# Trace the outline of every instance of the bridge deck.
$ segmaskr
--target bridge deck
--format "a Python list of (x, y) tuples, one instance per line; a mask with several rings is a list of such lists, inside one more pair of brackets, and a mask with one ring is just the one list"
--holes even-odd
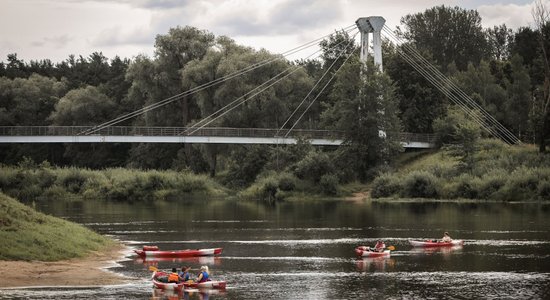
[[(118, 126), (108, 127), (95, 131), (93, 126), (0, 126), (0, 143), (204, 143), (227, 144), (295, 144), (298, 138), (308, 139), (313, 145), (326, 145), (337, 146), (343, 143), (343, 133), (338, 131), (322, 130), (312, 130), (294, 129), (289, 136), (285, 138), (287, 130), (252, 128), (203, 128), (199, 129), (182, 127), (140, 127)], [(423, 134), (401, 133), (401, 139), (405, 148), (431, 148), (434, 144), (434, 136), (429, 134)]]

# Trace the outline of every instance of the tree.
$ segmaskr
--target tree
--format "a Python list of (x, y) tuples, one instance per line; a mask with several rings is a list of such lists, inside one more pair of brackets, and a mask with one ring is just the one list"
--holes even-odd
[[(302, 68), (298, 68), (292, 74), (288, 71), (293, 69), (293, 65), (281, 60), (264, 50), (258, 51), (238, 45), (232, 40), (226, 37), (217, 37), (216, 42), (216, 47), (207, 52), (203, 59), (190, 62), (182, 72), (182, 83), (188, 90), (225, 77), (247, 67), (262, 61), (273, 60), (270, 64), (199, 91), (192, 96), (192, 100), (198, 105), (202, 118), (211, 117), (208, 122), (200, 123), (203, 125), (225, 127), (266, 128), (282, 126), (290, 112), (300, 101), (306, 93), (311, 85), (310, 79)], [(204, 145), (204, 150), (210, 164), (210, 174), (215, 175), (217, 154), (223, 149), (221, 145)], [(256, 89), (261, 85), (275, 77), (279, 80), (276, 85), (266, 85)], [(282, 73), (290, 76), (278, 76)]]
[(531, 92), (531, 80), (527, 69), (523, 64), (522, 58), (517, 54), (512, 57), (510, 62), (511, 66), (511, 79), (507, 84), (506, 93), (507, 91), (507, 100), (505, 105), (506, 123), (512, 130), (512, 132), (518, 136), (520, 140), (526, 141), (527, 134), (529, 130), (529, 113), (531, 106), (532, 99)]
[(510, 47), (512, 43), (514, 38), (512, 29), (508, 28), (505, 24), (503, 24), (486, 30), (487, 41), (491, 57), (496, 60), (504, 60), (509, 58), (511, 51)]
[[(401, 47), (406, 47), (409, 45), (400, 45), (395, 48), (387, 48), (384, 69), (396, 85), (396, 96), (399, 100), (399, 114), (404, 127), (403, 131), (418, 133), (433, 133), (433, 121), (440, 116), (445, 114), (448, 101), (440, 91), (436, 89), (433, 85), (400, 56), (397, 54)], [(426, 59), (430, 61), (429, 55), (425, 55)]]
[(389, 77), (372, 66), (365, 71), (366, 78), (364, 82), (359, 75), (363, 64), (359, 61), (357, 56), (353, 56), (349, 63), (345, 65), (337, 75), (333, 92), (331, 96), (336, 103), (334, 107), (324, 112), (323, 117), (326, 123), (332, 123), (332, 128), (344, 131), (344, 145), (339, 150), (343, 167), (352, 170), (357, 178), (364, 180), (371, 176), (373, 168), (391, 161), (402, 148), (399, 139), (401, 127), (397, 114), (397, 100), (395, 96), (395, 87)]
[(431, 8), (422, 13), (412, 14), (407, 15), (402, 18), (400, 23), (404, 25), (404, 30), (399, 29), (399, 35), (403, 37), (415, 45), (417, 49), (427, 51), (432, 54), (434, 59), (438, 65), (446, 69), (449, 64), (454, 62), (459, 70), (465, 70), (469, 62), (477, 64), (487, 56), (487, 44), (481, 23), (481, 18), (476, 10), (466, 10), (459, 7), (448, 7), (443, 5)]
[(503, 123), (505, 116), (505, 111), (506, 91), (496, 82), (496, 78), (492, 75), (489, 64), (485, 61), (482, 61), (476, 68), (473, 64), (469, 64), (466, 71), (455, 74), (454, 78), (458, 83), (462, 90), (469, 94), (471, 98), (475, 101), (498, 121)]
[(113, 114), (115, 107), (114, 101), (101, 92), (96, 87), (90, 86), (69, 91), (65, 96), (61, 98), (55, 106), (55, 110), (50, 117), (54, 125), (69, 125), (73, 126), (94, 125), (110, 120), (114, 117)]
[[(181, 74), (189, 62), (202, 59), (213, 44), (214, 38), (212, 33), (188, 26), (184, 27), (178, 27), (170, 29), (167, 35), (157, 35), (155, 43), (155, 58), (152, 59), (142, 55), (137, 57), (129, 66), (126, 76), (126, 80), (132, 83), (127, 96), (128, 112), (133, 111), (145, 106), (152, 105), (170, 97), (178, 95), (187, 90), (189, 86), (182, 83)], [(180, 97), (175, 101), (164, 106), (157, 108), (142, 115), (133, 122), (134, 125), (151, 126), (186, 126), (191, 120), (199, 117), (200, 112), (197, 106), (186, 97)], [(169, 145), (156, 145), (145, 144), (141, 145), (133, 145), (130, 162), (133, 157), (145, 157), (150, 150), (160, 155), (147, 159), (146, 167), (151, 168), (170, 165), (174, 157), (179, 157), (188, 162), (192, 159), (193, 152), (190, 144), (184, 144), (185, 156), (178, 155), (178, 149)], [(153, 162), (157, 160), (158, 166)]]
[[(0, 124), (4, 126), (44, 126), (49, 124), (48, 118), (55, 105), (67, 90), (66, 82), (42, 76), (37, 74), (33, 74), (28, 78), (18, 78), (10, 79), (6, 77), (0, 77)], [(53, 163), (62, 163), (63, 161), (61, 154), (63, 152), (62, 145), (58, 144), (9, 144), (0, 147), (0, 161), (7, 163), (16, 163), (24, 156), (29, 157), (36, 161), (48, 160)]]
[(541, 153), (546, 151), (546, 140), (550, 135), (550, 50), (550, 8), (548, 8), (542, 0), (536, 0), (532, 12), (533, 17), (538, 33), (539, 48), (541, 52), (541, 57), (544, 68), (544, 83), (537, 88), (537, 92), (535, 94), (531, 118), (535, 131), (536, 139)]
[(481, 130), (478, 123), (475, 122), (468, 118), (463, 111), (456, 107), (451, 107), (448, 111), (447, 115), (434, 121), (434, 129), (436, 136), (436, 142), (438, 146), (447, 146), (451, 151), (451, 153), (460, 159), (462, 166), (469, 170), (473, 167), (474, 161), (474, 154), (476, 151), (477, 143), (480, 137)]
[[(68, 125), (72, 126), (95, 125), (112, 119), (116, 110), (116, 105), (113, 100), (101, 92), (96, 87), (88, 86), (69, 91), (66, 95), (59, 100), (55, 107), (55, 111), (51, 114), (50, 119), (54, 125)], [(72, 165), (76, 166), (97, 168), (106, 167), (121, 166), (125, 161), (128, 146), (115, 144), (69, 144), (65, 146), (64, 156)]]

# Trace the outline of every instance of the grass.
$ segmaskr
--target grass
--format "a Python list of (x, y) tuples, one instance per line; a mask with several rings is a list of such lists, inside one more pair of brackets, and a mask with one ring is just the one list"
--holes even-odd
[(550, 155), (538, 153), (535, 148), (528, 146), (509, 146), (495, 140), (480, 140), (469, 164), (462, 163), (450, 151), (444, 150), (409, 157), (401, 160), (403, 164), (398, 166), (395, 171), (383, 174), (374, 180), (372, 186), (372, 198), (400, 198), (465, 199), (474, 199), (504, 201), (531, 201), (550, 200)]
[(49, 166), (38, 166), (33, 168), (23, 167), (12, 167), (2, 166), (0, 170), (0, 189), (5, 193), (24, 202), (28, 202), (38, 199), (57, 199), (78, 196), (84, 199), (93, 199), (134, 202), (143, 201), (174, 201), (186, 195), (201, 195), (220, 196), (226, 194), (226, 189), (212, 179), (205, 175), (197, 175), (189, 172), (161, 171), (152, 170), (146, 171), (119, 168), (102, 170), (92, 170), (80, 168), (57, 168)]
[(90, 251), (96, 251), (112, 245), (113, 241), (77, 224), (40, 213), (31, 208), (0, 192), (0, 246), (0, 260), (20, 260), (29, 261), (33, 260), (44, 261), (55, 261), (85, 256)]

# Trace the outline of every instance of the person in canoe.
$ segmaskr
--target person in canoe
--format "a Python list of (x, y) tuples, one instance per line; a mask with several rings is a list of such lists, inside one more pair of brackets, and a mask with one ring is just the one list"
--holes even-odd
[(212, 280), (209, 277), (209, 271), (208, 266), (201, 266), (201, 272), (200, 272), (196, 281), (199, 283), (200, 283)]
[(168, 275), (168, 283), (179, 283), (180, 280), (179, 275), (176, 268), (172, 268), (172, 272)]
[(180, 280), (183, 282), (191, 282), (193, 281), (190, 277), (189, 269), (190, 271), (191, 267), (189, 266), (182, 266), (181, 270), (179, 273)]
[(448, 232), (444, 232), (444, 235), (442, 239), (441, 238), (441, 242), (448, 243), (452, 242), (452, 238), (450, 236)]
[(374, 251), (377, 252), (382, 252), (384, 251), (386, 247), (384, 242), (382, 240), (378, 240), (374, 248)]

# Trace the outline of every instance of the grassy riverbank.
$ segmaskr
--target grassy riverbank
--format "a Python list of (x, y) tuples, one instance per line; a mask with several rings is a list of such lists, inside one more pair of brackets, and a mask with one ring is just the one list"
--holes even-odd
[(410, 153), (410, 159), (404, 161), (395, 171), (383, 174), (376, 178), (372, 184), (371, 197), (376, 198), (422, 198), (445, 199), (474, 199), (508, 201), (527, 201), (550, 200), (550, 154), (541, 154), (533, 147), (525, 145), (519, 146), (509, 146), (494, 140), (480, 140), (477, 145), (475, 150), (467, 157), (456, 155), (456, 149), (445, 149), (435, 152), (423, 152), (416, 155)]
[(0, 248), (0, 260), (25, 260), (54, 261), (84, 256), (93, 251), (100, 250), (114, 245), (113, 241), (94, 232), (82, 226), (38, 212), (12, 198), (0, 193)]
[(22, 164), (16, 167), (5, 166), (0, 168), (0, 189), (5, 193), (24, 202), (28, 202), (38, 199), (57, 199), (77, 196), (84, 199), (93, 199), (132, 202), (141, 201), (171, 200), (178, 199), (186, 195), (211, 195), (216, 196), (223, 195), (227, 192), (223, 187), (206, 175), (197, 175), (185, 172), (165, 171), (144, 171), (120, 168), (101, 170), (92, 170), (80, 168), (55, 168), (44, 162), (43, 164), (30, 166)]

